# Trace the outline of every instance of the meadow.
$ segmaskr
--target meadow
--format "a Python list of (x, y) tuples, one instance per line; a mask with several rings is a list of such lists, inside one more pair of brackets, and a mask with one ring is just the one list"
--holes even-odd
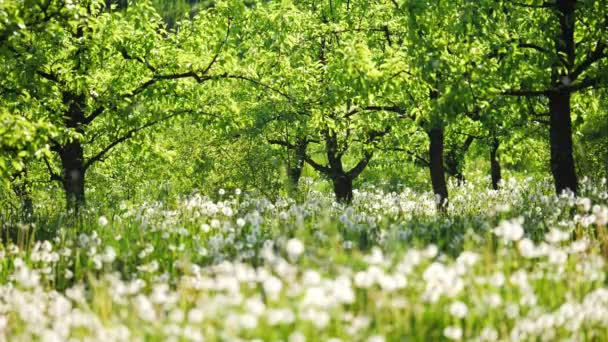
[(0, 246), (0, 332), (5, 341), (145, 341), (437, 341), (441, 340), (498, 341), (608, 340), (608, 294), (605, 258), (608, 252), (608, 195), (605, 184), (582, 183), (581, 196), (554, 196), (549, 182), (510, 179), (498, 190), (487, 190), (487, 182), (470, 182), (458, 187), (451, 183), (453, 195), (446, 214), (437, 215), (433, 193), (420, 193), (406, 189), (399, 193), (384, 193), (373, 188), (357, 191), (351, 207), (336, 203), (330, 195), (310, 190), (301, 201), (285, 198), (273, 201), (237, 190), (222, 190), (210, 197), (195, 193), (172, 202), (138, 203), (117, 202), (113, 208), (88, 210), (77, 218), (67, 215), (39, 215), (38, 222), (23, 224), (5, 221), (2, 232), (5, 243)]

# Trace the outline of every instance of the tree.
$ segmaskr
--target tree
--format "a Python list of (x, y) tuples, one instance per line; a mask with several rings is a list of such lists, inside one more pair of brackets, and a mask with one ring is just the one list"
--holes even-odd
[[(373, 157), (375, 144), (383, 137), (390, 133), (389, 124), (396, 116), (381, 109), (372, 107), (370, 101), (383, 87), (374, 57), (374, 49), (380, 48), (384, 33), (362, 28), (371, 25), (371, 21), (378, 19), (379, 12), (371, 12), (373, 6), (365, 2), (328, 2), (323, 3), (279, 4), (268, 4), (257, 8), (260, 19), (255, 24), (263, 26), (250, 30), (260, 32), (260, 36), (249, 40), (253, 42), (264, 42), (263, 51), (258, 51), (257, 73), (274, 85), (274, 89), (268, 89), (272, 94), (254, 115), (268, 117), (267, 132), (269, 142), (290, 149), (298, 158), (291, 169), (294, 182), (301, 171), (301, 159), (330, 181), (338, 201), (348, 203), (353, 199), (353, 182), (365, 169)], [(317, 155), (323, 155), (324, 162), (318, 160)]]
[(232, 7), (220, 6), (203, 14), (176, 33), (165, 31), (163, 21), (148, 2), (139, 2), (123, 11), (109, 10), (104, 7), (104, 1), (94, 1), (77, 5), (66, 4), (62, 1), (47, 1), (43, 7), (24, 12), (33, 19), (25, 18), (26, 22), (42, 17), (44, 24), (30, 27), (22, 25), (19, 34), (8, 38), (2, 52), (3, 88), (19, 89), (20, 100), (41, 110), (31, 116), (44, 118), (60, 128), (60, 136), (51, 139), (51, 149), (58, 156), (61, 171), (55, 171), (53, 160), (45, 159), (52, 179), (61, 182), (69, 209), (76, 209), (85, 202), (85, 174), (90, 167), (103, 159), (116, 146), (130, 139), (139, 132), (181, 114), (204, 110), (205, 101), (198, 100), (196, 106), (187, 94), (194, 84), (211, 83), (217, 79), (234, 77), (218, 66), (234, 25), (230, 18), (234, 14)]
[(554, 180), (555, 189), (558, 194), (566, 190), (576, 193), (578, 189), (578, 182), (573, 154), (573, 104), (578, 101), (576, 95), (584, 91), (601, 88), (608, 79), (608, 3), (602, 0), (598, 1), (557, 0), (542, 2), (509, 2), (485, 4), (492, 11), (486, 32), (492, 32), (489, 37), (494, 45), (495, 52), (504, 56), (498, 68), (498, 74), (505, 89), (502, 93), (508, 96), (527, 97), (545, 104), (549, 120), (549, 139), (551, 150), (551, 169)]

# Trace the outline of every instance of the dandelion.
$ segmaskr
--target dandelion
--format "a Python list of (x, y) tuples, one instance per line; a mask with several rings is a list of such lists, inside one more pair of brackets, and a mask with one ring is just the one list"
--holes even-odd
[(520, 217), (519, 219), (515, 219), (507, 221), (502, 221), (499, 226), (493, 229), (494, 234), (497, 236), (502, 237), (505, 242), (518, 241), (522, 238), (524, 234), (524, 230), (522, 226), (523, 221)]
[(498, 340), (499, 336), (497, 331), (496, 330), (492, 328), (486, 327), (481, 332), (479, 338), (482, 341), (494, 341)]
[(456, 326), (449, 326), (445, 328), (444, 327), (443, 334), (444, 336), (449, 339), (454, 340), (458, 340), (462, 339), (463, 335), (463, 332), (461, 328)]
[(243, 218), (238, 218), (236, 221), (237, 226), (241, 228), (244, 226), (245, 226), (246, 222)]
[(460, 301), (453, 302), (450, 306), (449, 310), (450, 314), (458, 318), (465, 318), (468, 312), (468, 308), (465, 303), (464, 303)]
[(383, 336), (377, 335), (372, 335), (374, 336), (370, 336), (367, 340), (367, 342), (385, 342), (385, 338)]
[(111, 263), (115, 260), (116, 256), (116, 252), (113, 247), (109, 246), (108, 245), (105, 249), (104, 253), (102, 258), (105, 263)]
[(98, 225), (103, 227), (108, 225), (108, 219), (104, 216), (100, 216), (98, 219)]
[(288, 338), (288, 342), (306, 342), (306, 338), (302, 333), (298, 331), (295, 331), (291, 333)]
[(283, 284), (279, 278), (273, 276), (269, 276), (264, 280), (263, 284), (263, 288), (265, 292), (269, 297), (273, 299), (277, 299), (282, 289), (283, 285)]
[(304, 251), (304, 246), (302, 242), (298, 239), (297, 238), (293, 238), (289, 240), (288, 239), (286, 246), (286, 250), (290, 259), (292, 260), (296, 260)]

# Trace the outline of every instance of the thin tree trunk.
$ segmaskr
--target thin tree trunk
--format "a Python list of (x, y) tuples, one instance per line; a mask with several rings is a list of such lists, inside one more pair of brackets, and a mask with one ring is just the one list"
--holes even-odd
[(430, 140), (429, 154), (430, 156), (430, 172), (433, 191), (437, 198), (437, 207), (440, 211), (444, 211), (447, 209), (448, 197), (448, 191), (445, 176), (444, 163), (443, 165), (444, 155), (444, 133), (443, 128), (432, 128), (428, 133)]
[(499, 184), (502, 178), (501, 171), (501, 167), (498, 154), (498, 150), (500, 145), (500, 142), (497, 136), (493, 134), (490, 154), (491, 172), (492, 186), (494, 190), (499, 190)]
[(289, 182), (290, 192), (294, 193), (297, 191), (299, 183), (303, 170), (306, 156), (306, 152), (307, 144), (305, 141), (298, 141), (295, 148), (294, 152), (294, 156), (293, 160), (288, 161), (288, 167), (287, 171)]
[(573, 154), (572, 126), (570, 113), (571, 109), (570, 105), (571, 95), (569, 92), (559, 92), (549, 95), (550, 123), (551, 166), (556, 193), (559, 194), (566, 190), (570, 190), (576, 194), (578, 190), (578, 185)]

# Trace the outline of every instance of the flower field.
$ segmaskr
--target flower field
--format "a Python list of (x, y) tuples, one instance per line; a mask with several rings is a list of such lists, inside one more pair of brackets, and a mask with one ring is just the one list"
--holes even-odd
[[(3, 237), (7, 241), (0, 252), (0, 330), (4, 341), (57, 341), (80, 340), (126, 341), (419, 341), (444, 340), (493, 341), (607, 340), (608, 336), (608, 289), (606, 285), (606, 228), (608, 221), (608, 194), (600, 187), (585, 187), (586, 197), (548, 195), (530, 181), (510, 181), (500, 191), (486, 190), (471, 183), (456, 189), (446, 216), (436, 215), (432, 195), (407, 191), (384, 194), (371, 189), (356, 193), (354, 204), (346, 209), (320, 193), (310, 192), (301, 204), (289, 199), (273, 202), (232, 191), (223, 192), (214, 200), (196, 193), (172, 205), (156, 203), (137, 205), (122, 203), (113, 211), (91, 212), (76, 221), (58, 217), (50, 224), (58, 230), (54, 236), (32, 225), (4, 224)], [(9, 236), (10, 229), (18, 229), (17, 235)], [(46, 234), (50, 240), (39, 239)]]

